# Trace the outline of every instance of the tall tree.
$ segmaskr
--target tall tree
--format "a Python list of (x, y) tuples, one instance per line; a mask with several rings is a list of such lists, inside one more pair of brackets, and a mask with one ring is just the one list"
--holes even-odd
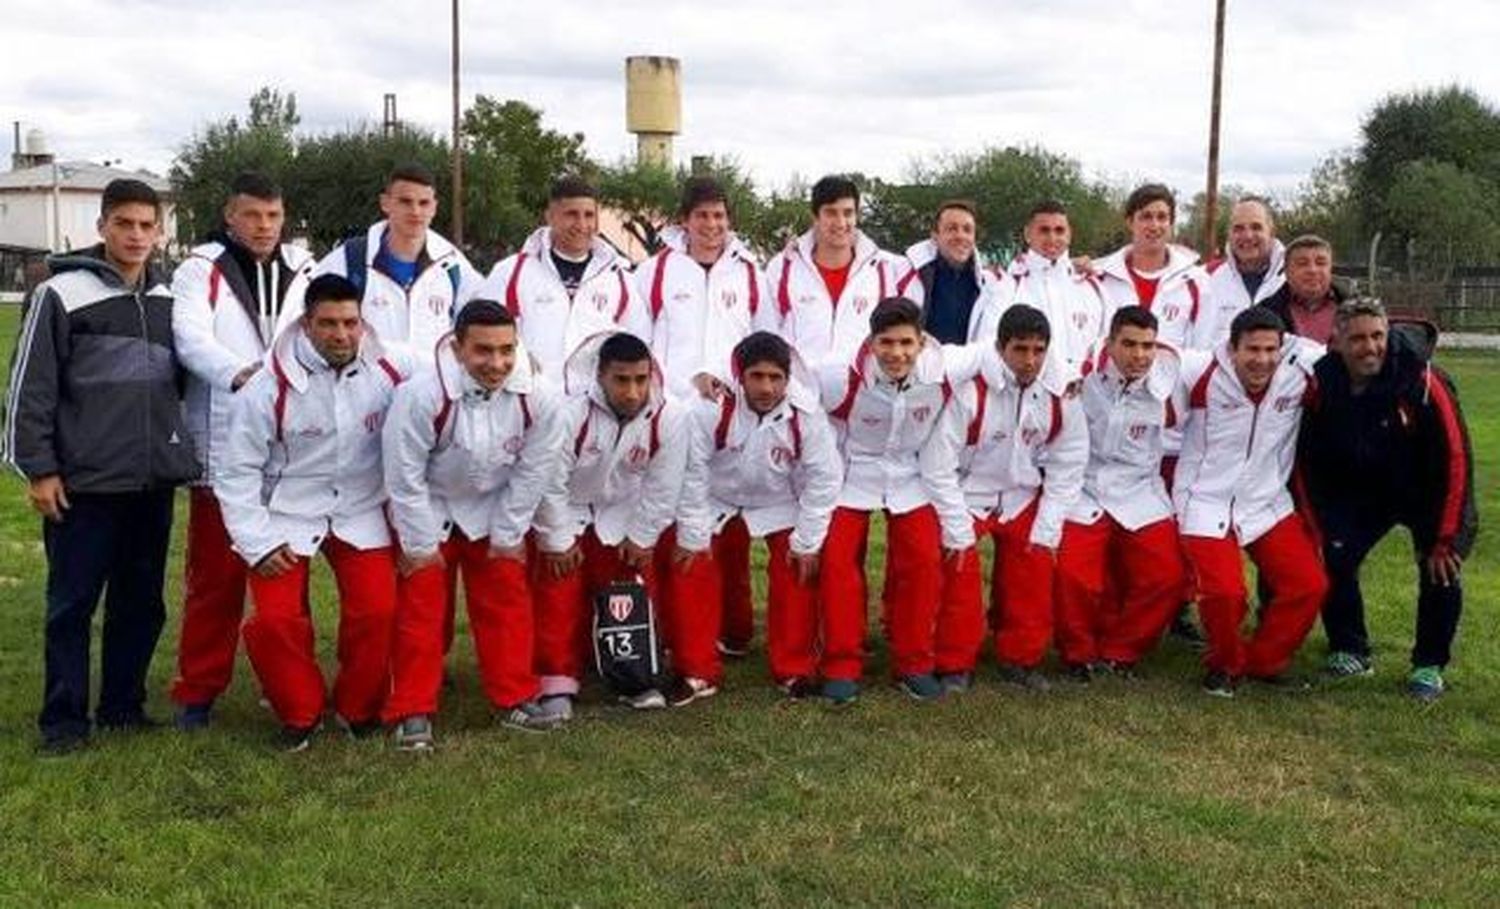
[(233, 115), (207, 126), (181, 146), (169, 172), (177, 202), (178, 239), (185, 243), (194, 242), (221, 224), (226, 189), (235, 175), (246, 170), (259, 170), (283, 184), (289, 176), (296, 153), (294, 131), (300, 122), (294, 94), (263, 87), (249, 98), (249, 117), (243, 122)]

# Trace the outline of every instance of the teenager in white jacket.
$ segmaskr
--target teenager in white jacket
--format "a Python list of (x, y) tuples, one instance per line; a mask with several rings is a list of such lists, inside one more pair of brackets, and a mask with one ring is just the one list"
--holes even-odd
[(939, 641), (945, 654), (954, 619), (946, 599), (939, 601), (944, 558), (959, 559), (973, 546), (973, 529), (963, 505), (956, 468), (956, 428), (939, 345), (921, 331), (921, 309), (912, 301), (899, 298), (881, 301), (870, 316), (868, 339), (843, 368), (827, 363), (820, 376), (823, 400), (838, 436), (844, 464), (844, 479), (825, 543), (820, 578), (823, 695), (838, 706), (856, 700), (863, 666), (867, 593), (863, 560), (871, 513), (884, 510), (887, 521), (887, 566), (883, 608), (897, 683), (915, 699), (930, 700), (943, 695), (937, 676)]
[(1052, 333), (1047, 352), (1057, 374), (1072, 377), (1078, 375), (1088, 351), (1104, 336), (1111, 308), (1096, 276), (1075, 270), (1070, 255), (1071, 229), (1066, 209), (1060, 202), (1047, 201), (1036, 204), (1030, 212), (1024, 233), (1027, 248), (1011, 264), (996, 291), (1003, 297), (1002, 308), (1022, 303), (1040, 310), (1046, 317)]
[(899, 257), (881, 249), (858, 229), (859, 191), (852, 181), (842, 176), (825, 176), (812, 186), (811, 198), (814, 226), (767, 263), (766, 276), (774, 291), (778, 333), (788, 340), (812, 369), (819, 370), (830, 363), (841, 369), (851, 361), (868, 334), (869, 319), (876, 304), (895, 293), (896, 283), (907, 268)]
[(652, 337), (651, 320), (642, 295), (635, 289), (630, 263), (599, 236), (597, 189), (579, 177), (562, 177), (551, 186), (545, 218), (547, 224), (530, 235), (517, 253), (496, 264), (479, 291), (481, 297), (501, 301), (516, 319), (522, 343), (540, 366), (543, 382), (560, 389), (568, 359), (582, 342), (602, 332), (626, 331), (649, 343)]
[(438, 210), (433, 174), (422, 165), (409, 164), (393, 169), (378, 202), (385, 219), (374, 224), (363, 235), (342, 242), (318, 263), (315, 273), (343, 275), (362, 292), (362, 309), (366, 322), (377, 332), (389, 350), (399, 350), (423, 365), (438, 339), (450, 331), (454, 312), (476, 292), (482, 279), (460, 250), (429, 227)]
[(213, 702), (230, 684), (243, 619), (247, 568), (233, 550), (212, 485), (222, 455), (233, 397), (260, 367), (283, 315), (299, 317), (313, 258), (303, 248), (281, 242), (285, 211), (280, 188), (263, 175), (247, 171), (233, 179), (224, 211), (224, 228), (195, 248), (173, 274), (172, 330), (178, 356), (187, 371), (184, 401), (187, 426), (204, 467), (203, 481), (190, 489), (182, 625), (172, 697), (178, 706), (177, 725), (188, 731), (209, 724)]
[(375, 731), (390, 683), (389, 661), (396, 603), (396, 560), (386, 516), (380, 432), (395, 389), (410, 372), (411, 361), (399, 351), (386, 351), (360, 318), (359, 290), (342, 277), (324, 274), (309, 282), (303, 317), (280, 334), (263, 369), (238, 394), (215, 487), (234, 548), (251, 568), (249, 587), (255, 611), (244, 627), (245, 645), (263, 691), (284, 727), (285, 746), (290, 750), (306, 749), (325, 708), (325, 685), (317, 662), (306, 594), (310, 557), (322, 551), (340, 587), (339, 668), (332, 701), (340, 721), (354, 734)]
[(552, 483), (562, 442), (560, 399), (537, 387), (526, 352), (518, 343), (514, 319), (498, 302), (476, 298), (459, 311), (453, 336), (436, 347), (434, 367), (398, 389), (383, 430), (384, 471), (390, 498), (390, 515), (401, 554), (391, 692), (382, 714), (385, 722), (396, 725), (395, 742), (398, 750), (427, 750), (434, 746), (432, 718), (438, 707), (444, 653), (460, 569), (484, 693), (505, 725), (523, 729), (547, 729), (558, 721), (534, 703), (541, 687), (533, 665), (534, 627), (526, 561), (526, 537), (541, 499)]
[(835, 438), (816, 394), (787, 342), (770, 332), (753, 332), (733, 350), (733, 374), (722, 378), (722, 392), (718, 400), (699, 400), (694, 410), (692, 451), (679, 514), (678, 540), (687, 550), (711, 550), (711, 573), (700, 586), (675, 592), (671, 632), (688, 640), (673, 644), (674, 656), (693, 650), (708, 672), (719, 671), (713, 641), (719, 635), (717, 603), (727, 586), (720, 554), (729, 549), (729, 565), (734, 567), (752, 537), (765, 538), (768, 548), (768, 653), (772, 677), (794, 699), (815, 693), (817, 613), (815, 608), (819, 559), (844, 476)]
[[(1210, 352), (1187, 352), (1173, 403), (1183, 415), (1183, 447), (1173, 497), (1184, 549), (1198, 580), (1200, 612), (1209, 641), (1203, 687), (1211, 695), (1230, 697), (1242, 677), (1274, 680), (1286, 667), (1316, 620), (1328, 585), (1313, 533), (1296, 510), (1287, 484), (1291, 477), (1302, 410), (1313, 384), (1313, 367), (1323, 347), (1285, 332), (1279, 317), (1261, 305), (1243, 311), (1232, 321), (1229, 341)], [(1239, 632), (1248, 607), (1240, 549), (1247, 551), (1271, 597), (1262, 607), (1256, 631), (1247, 642)]]
[[(652, 599), (661, 604), (659, 567), (703, 561), (706, 553), (687, 553), (662, 538), (676, 518), (690, 444), (687, 407), (667, 397), (646, 343), (634, 334), (618, 332), (589, 339), (570, 358), (565, 376), (564, 438), (552, 488), (544, 498), (536, 520), (536, 544), (543, 554), (535, 572), (537, 670), (541, 677), (542, 706), (550, 713), (568, 718), (584, 672), (592, 593), (609, 583), (641, 576)], [(659, 692), (645, 692), (632, 706), (654, 707), (666, 704)]]
[[(1080, 405), (1046, 367), (1051, 330), (1042, 311), (1023, 304), (1010, 307), (1000, 321), (995, 347), (979, 360), (979, 374), (955, 390), (955, 408), (961, 435), (959, 475), (967, 510), (977, 532), (992, 535), (996, 550), (992, 583), (996, 653), (1003, 679), (1037, 691), (1051, 687), (1038, 670), (1053, 634), (1053, 576), (1065, 520), (1081, 492), (1088, 455), (1088, 433)], [(983, 638), (981, 576), (976, 552), (972, 553), (945, 576), (944, 593), (973, 625), (973, 651)], [(956, 688), (967, 687), (968, 678), (953, 679)]]

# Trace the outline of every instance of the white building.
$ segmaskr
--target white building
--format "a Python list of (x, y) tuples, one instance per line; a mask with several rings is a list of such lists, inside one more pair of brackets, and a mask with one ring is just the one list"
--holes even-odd
[(99, 242), (97, 227), (103, 190), (110, 181), (119, 178), (138, 179), (153, 187), (163, 198), (163, 243), (175, 236), (175, 214), (170, 195), (170, 181), (143, 171), (132, 171), (81, 161), (40, 164), (0, 173), (0, 245), (10, 245), (59, 252), (88, 248)]

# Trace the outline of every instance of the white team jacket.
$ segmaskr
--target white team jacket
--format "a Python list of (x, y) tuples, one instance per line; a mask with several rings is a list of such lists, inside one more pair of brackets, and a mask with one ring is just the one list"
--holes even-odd
[(702, 371), (717, 375), (729, 362), (734, 346), (753, 330), (776, 330), (778, 320), (769, 287), (751, 252), (732, 234), (721, 257), (707, 271), (686, 253), (682, 229), (670, 228), (662, 232), (665, 248), (635, 268), (637, 294), (645, 301), (652, 322), (651, 349), (664, 374), (668, 393), (681, 398), (697, 397), (691, 379)]
[(834, 435), (815, 393), (794, 377), (783, 402), (766, 415), (755, 414), (732, 379), (720, 401), (698, 400), (694, 406), (691, 424), (693, 442), (679, 517), (678, 540), (686, 550), (706, 550), (712, 538), (735, 516), (742, 516), (752, 536), (761, 537), (791, 528), (790, 550), (801, 555), (820, 551), (843, 483), (842, 465)]
[(1235, 262), (1232, 249), (1225, 249), (1225, 258), (1214, 261), (1205, 267), (1209, 274), (1210, 297), (1212, 301), (1213, 327), (1210, 336), (1213, 343), (1218, 344), (1227, 341), (1232, 320), (1244, 309), (1265, 301), (1275, 294), (1285, 282), (1284, 262), (1285, 248), (1279, 240), (1274, 239), (1267, 272), (1253, 298), (1248, 292)]
[(1295, 509), (1288, 489), (1303, 405), (1313, 383), (1313, 367), (1324, 351), (1321, 345), (1287, 334), (1283, 343), (1281, 360), (1262, 398), (1256, 403), (1246, 393), (1234, 371), (1227, 343), (1209, 352), (1184, 351), (1182, 371), (1174, 393), (1174, 405), (1183, 418), (1183, 445), (1174, 483), (1174, 504), (1182, 535), (1219, 538), (1232, 533), (1243, 547), (1252, 543)]
[[(228, 253), (222, 243), (210, 242), (195, 247), (188, 258), (179, 265), (172, 276), (172, 328), (177, 354), (188, 373), (184, 391), (184, 406), (187, 425), (204, 468), (204, 483), (212, 483), (224, 444), (232, 401), (231, 383), (241, 370), (262, 360), (276, 332), (278, 322), (261, 316), (270, 313), (279, 281), (273, 280), (271, 286), (247, 287), (236, 270), (226, 271), (219, 263)], [(312, 257), (305, 249), (284, 243), (270, 266), (274, 270), (285, 267), (295, 271), (282, 302), (283, 315), (299, 316), (303, 308), (302, 296), (312, 269)]]
[(1088, 459), (1088, 432), (1080, 403), (1061, 391), (1047, 388), (1043, 379), (1022, 388), (997, 354), (983, 357), (977, 377), (957, 387), (954, 400), (961, 436), (959, 476), (968, 511), (976, 518), (994, 517), (1006, 522), (1015, 518), (1041, 496), (1029, 540), (1034, 544), (1054, 548), (1059, 544), (1064, 520), (1080, 495)]
[[(397, 282), (374, 266), (388, 222), (382, 221), (371, 226), (366, 233), (364, 254), (365, 286), (361, 309), (363, 319), (378, 332), (387, 351), (399, 351), (424, 369), (429, 361), (428, 356), (439, 338), (448, 332), (459, 309), (476, 294), (482, 279), (460, 250), (435, 231), (429, 230), (423, 252), (417, 264), (419, 271), (409, 290), (404, 290)], [(315, 274), (329, 273), (348, 276), (345, 245), (340, 243), (317, 264)]]
[(235, 550), (252, 566), (284, 543), (301, 556), (313, 555), (330, 533), (359, 550), (389, 546), (381, 452), (381, 429), (396, 387), (411, 373), (412, 363), (404, 351), (384, 349), (376, 334), (368, 328), (356, 360), (337, 373), (327, 366), (295, 323), (281, 333), (268, 356), (269, 364), (236, 394), (224, 456), (214, 486)]
[[(1049, 357), (1070, 376), (1077, 376), (1089, 351), (1106, 333), (1113, 307), (1108, 305), (1099, 280), (1075, 270), (1067, 253), (1054, 261), (1028, 250), (1017, 257), (1007, 270), (1004, 281), (998, 289), (1003, 297), (1001, 311), (1017, 304), (1032, 306), (1046, 314), (1050, 330)], [(994, 331), (989, 340), (994, 341)]]
[[(967, 343), (993, 344), (996, 338), (999, 319), (1005, 304), (1002, 276), (985, 264), (977, 249), (974, 254), (974, 266), (979, 293), (970, 315), (967, 337)], [(896, 293), (925, 307), (925, 288), (920, 279), (920, 269), (936, 259), (939, 254), (936, 242), (930, 238), (912, 245), (905, 251), (906, 269), (897, 283)]]
[(778, 331), (814, 370), (821, 371), (826, 364), (833, 363), (840, 369), (852, 361), (869, 332), (870, 313), (880, 300), (893, 294), (899, 277), (906, 267), (901, 258), (880, 249), (861, 232), (856, 232), (856, 246), (847, 281), (839, 300), (833, 301), (813, 259), (814, 232), (810, 230), (767, 263), (766, 276), (774, 290)]
[(435, 350), (434, 369), (423, 372), (397, 389), (382, 432), (385, 482), (390, 498), (390, 515), (402, 549), (413, 554), (431, 554), (455, 528), (471, 541), (488, 537), (494, 547), (513, 547), (523, 542), (560, 459), (557, 453), (562, 444), (560, 402), (557, 396), (537, 387), (525, 351), (518, 349), (516, 367), (500, 389), (492, 393), (476, 382), (457, 361), (446, 339)]
[(637, 415), (623, 423), (616, 417), (597, 381), (598, 348), (609, 332), (585, 340), (567, 363), (562, 439), (553, 471), (554, 480), (537, 513), (536, 526), (543, 551), (564, 552), (591, 526), (604, 545), (617, 545), (627, 538), (642, 547), (652, 547), (677, 516), (690, 445), (688, 407), (665, 396), (659, 371), (654, 369), (650, 401)]
[(844, 368), (827, 362), (819, 372), (822, 400), (835, 430), (844, 466), (844, 481), (836, 505), (864, 511), (884, 509), (900, 515), (932, 503), (941, 521), (944, 548), (963, 549), (974, 544), (973, 527), (965, 508), (957, 474), (957, 447), (961, 438), (960, 420), (950, 402), (953, 390), (944, 375), (942, 353), (935, 339), (928, 337), (911, 375), (899, 384), (886, 378), (867, 344), (862, 344)]
[(1158, 345), (1152, 369), (1141, 379), (1127, 383), (1101, 343), (1084, 363), (1079, 398), (1088, 425), (1089, 457), (1082, 493), (1068, 517), (1077, 523), (1094, 524), (1105, 512), (1129, 532), (1173, 516), (1172, 503), (1161, 474), (1164, 430), (1175, 427), (1179, 415), (1172, 398), (1181, 368), (1180, 354), (1168, 345)]
[(582, 279), (571, 300), (552, 260), (550, 229), (543, 227), (530, 234), (519, 252), (496, 264), (477, 295), (503, 303), (516, 318), (521, 342), (540, 366), (542, 378), (555, 388), (561, 387), (569, 359), (584, 341), (601, 332), (628, 331), (650, 344), (652, 324), (642, 296), (634, 289), (629, 263), (602, 240), (596, 238)]
[[(1181, 350), (1192, 349), (1207, 350), (1213, 345), (1214, 315), (1212, 292), (1207, 274), (1198, 263), (1198, 254), (1186, 247), (1169, 245), (1167, 266), (1160, 276), (1156, 295), (1148, 308), (1158, 319), (1157, 339)], [(1109, 319), (1119, 307), (1140, 304), (1126, 261), (1128, 246), (1096, 262), (1094, 266), (1107, 303), (1103, 333), (1107, 332)]]

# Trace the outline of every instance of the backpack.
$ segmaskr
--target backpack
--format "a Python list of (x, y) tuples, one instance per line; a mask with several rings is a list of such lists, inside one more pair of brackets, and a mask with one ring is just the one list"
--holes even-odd
[(663, 681), (663, 660), (653, 604), (642, 580), (638, 576), (631, 580), (610, 583), (596, 592), (592, 597), (593, 613), (592, 638), (596, 667), (600, 676), (616, 694), (631, 697), (660, 686)]

